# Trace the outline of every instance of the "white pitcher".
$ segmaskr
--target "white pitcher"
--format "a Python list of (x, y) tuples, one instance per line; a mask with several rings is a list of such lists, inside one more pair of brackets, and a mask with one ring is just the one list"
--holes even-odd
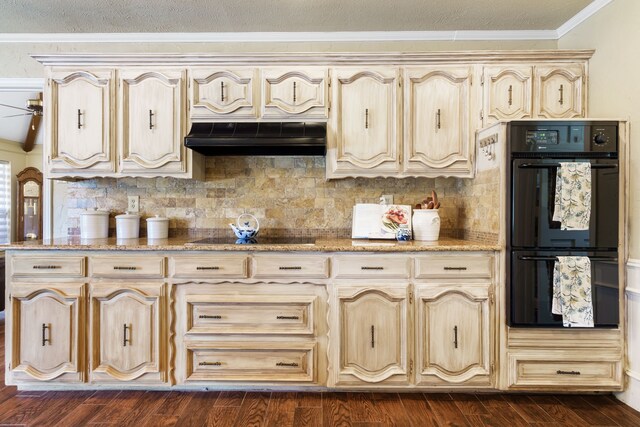
[(440, 218), (438, 213), (438, 209), (417, 209), (413, 211), (412, 223), (414, 240), (429, 241), (437, 241), (439, 237), (440, 225)]

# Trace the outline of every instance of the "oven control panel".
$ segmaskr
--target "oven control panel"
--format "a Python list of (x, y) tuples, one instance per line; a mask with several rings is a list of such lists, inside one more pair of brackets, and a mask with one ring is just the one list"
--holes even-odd
[(610, 121), (586, 121), (517, 121), (511, 122), (508, 130), (510, 151), (513, 153), (517, 152), (528, 153), (556, 153), (565, 152), (569, 153), (582, 152), (617, 153), (618, 149), (618, 122)]

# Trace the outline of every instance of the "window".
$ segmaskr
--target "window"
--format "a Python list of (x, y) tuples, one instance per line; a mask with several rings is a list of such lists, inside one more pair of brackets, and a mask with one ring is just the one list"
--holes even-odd
[(11, 191), (11, 180), (10, 163), (5, 161), (0, 161), (0, 243), (8, 243), (10, 240), (10, 223)]

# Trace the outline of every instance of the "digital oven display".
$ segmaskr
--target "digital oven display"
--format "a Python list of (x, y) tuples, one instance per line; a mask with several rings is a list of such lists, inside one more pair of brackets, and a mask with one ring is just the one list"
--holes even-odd
[(527, 132), (527, 142), (531, 145), (557, 145), (559, 142), (559, 138), (558, 131), (552, 130), (531, 130)]

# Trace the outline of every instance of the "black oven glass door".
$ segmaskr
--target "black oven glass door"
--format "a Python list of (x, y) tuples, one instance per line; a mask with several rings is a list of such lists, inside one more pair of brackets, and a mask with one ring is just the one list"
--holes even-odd
[[(511, 204), (511, 248), (581, 248), (616, 249), (618, 245), (618, 202), (619, 180), (618, 161), (610, 159), (561, 159), (512, 159)], [(560, 161), (590, 161), (592, 165), (592, 204), (589, 230), (579, 231), (561, 230), (560, 222), (552, 220), (554, 211), (554, 198), (556, 190), (556, 177)]]
[(594, 327), (617, 327), (619, 320), (619, 288), (617, 256), (615, 252), (582, 252), (574, 251), (570, 252), (526, 251), (512, 251), (511, 256), (511, 272), (509, 295), (510, 309), (510, 326), (527, 327), (562, 327), (562, 316), (552, 314), (553, 276), (555, 257), (564, 255), (583, 256), (589, 256), (591, 260), (592, 299), (594, 314)]

